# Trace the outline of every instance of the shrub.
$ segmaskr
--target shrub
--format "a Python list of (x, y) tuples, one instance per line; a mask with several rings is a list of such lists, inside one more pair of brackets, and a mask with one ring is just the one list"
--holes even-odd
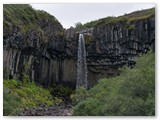
[(87, 99), (81, 102), (75, 107), (74, 108), (74, 115), (89, 116), (93, 116), (100, 115), (101, 105), (99, 100), (95, 98), (87, 98)]
[(49, 105), (58, 104), (60, 103), (60, 99), (53, 99), (52, 96), (49, 91), (40, 86), (39, 86), (34, 83), (27, 82), (24, 86), (21, 81), (15, 80), (4, 80), (3, 85), (4, 83), (4, 99), (3, 105), (4, 103), (4, 115), (18, 115), (18, 111), (19, 111), (26, 107), (33, 107), (37, 106), (42, 103), (44, 103), (49, 106)]
[(74, 89), (64, 84), (53, 84), (48, 88), (50, 92), (52, 95), (52, 96), (62, 99), (64, 101), (70, 101), (70, 95), (74, 93), (75, 92)]
[(84, 87), (80, 87), (77, 89), (76, 90), (75, 94), (72, 94), (70, 97), (72, 101), (72, 104), (75, 105), (79, 102), (87, 98), (88, 96), (89, 98), (89, 95), (87, 91)]
[[(136, 65), (131, 69), (127, 67), (122, 68), (120, 76), (115, 77), (111, 78), (105, 79), (100, 80), (99, 83), (89, 90), (89, 91), (85, 93), (90, 95), (88, 96), (90, 97), (97, 100), (91, 100), (85, 99), (80, 102), (75, 106), (74, 111), (74, 115), (109, 115), (114, 116), (118, 115), (133, 116), (140, 116), (155, 115), (155, 70), (154, 65), (155, 67), (155, 63), (154, 58), (155, 60), (154, 53), (150, 50), (147, 54), (141, 55), (139, 59), (137, 61)], [(99, 101), (95, 104), (91, 105), (90, 102), (92, 103), (94, 101)], [(92, 108), (93, 105), (96, 109), (89, 109), (87, 108)]]
[(11, 92), (10, 89), (4, 88), (3, 91), (3, 114), (4, 116), (9, 115), (14, 115), (19, 113), (19, 109), (18, 109), (20, 106), (21, 101), (19, 97), (16, 93)]

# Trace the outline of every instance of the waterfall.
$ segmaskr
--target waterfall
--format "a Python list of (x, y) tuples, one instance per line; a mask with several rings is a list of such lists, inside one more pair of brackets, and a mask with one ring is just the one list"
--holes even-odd
[(87, 69), (86, 58), (86, 54), (85, 45), (84, 38), (83, 34), (79, 34), (78, 49), (78, 54), (77, 69), (77, 79), (76, 88), (83, 87), (86, 89), (87, 89)]

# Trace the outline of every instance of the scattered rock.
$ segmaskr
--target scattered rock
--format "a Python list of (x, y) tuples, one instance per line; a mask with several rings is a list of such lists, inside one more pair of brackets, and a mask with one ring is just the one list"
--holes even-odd
[(41, 104), (38, 106), (34, 108), (28, 109), (28, 108), (26, 109), (25, 107), (24, 112), (23, 110), (21, 114), (20, 112), (20, 116), (70, 116), (72, 115), (71, 110), (72, 107), (70, 103), (67, 104), (63, 103), (59, 105), (46, 106), (48, 105), (43, 104), (43, 105)]

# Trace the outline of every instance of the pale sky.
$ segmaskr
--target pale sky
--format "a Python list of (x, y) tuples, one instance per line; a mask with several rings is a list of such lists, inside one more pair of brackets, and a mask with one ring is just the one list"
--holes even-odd
[(137, 3), (99, 3), (61, 3), (57, 3), (53, 4), (31, 4), (33, 8), (46, 11), (47, 12), (56, 17), (60, 23), (61, 23), (64, 28), (68, 28), (75, 25), (75, 23), (80, 22), (83, 24), (84, 23), (101, 18), (109, 16), (115, 16), (124, 15), (125, 13), (129, 13), (138, 10), (146, 9), (148, 8), (155, 7), (155, 4), (152, 4), (146, 3), (147, 4)]

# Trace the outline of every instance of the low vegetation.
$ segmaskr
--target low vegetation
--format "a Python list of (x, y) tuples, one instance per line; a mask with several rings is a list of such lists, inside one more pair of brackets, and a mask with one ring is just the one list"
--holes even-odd
[(51, 24), (59, 30), (60, 29), (62, 29), (62, 27), (58, 20), (53, 16), (46, 12), (41, 10), (37, 10), (33, 9), (31, 5), (25, 4), (4, 4), (3, 7), (3, 23), (4, 33), (12, 33), (17, 28), (23, 33), (27, 33), (29, 30), (34, 29), (34, 30), (39, 32), (40, 34), (44, 34), (44, 31), (45, 33), (47, 28), (48, 30), (48, 25)]
[[(120, 75), (116, 77), (105, 79), (99, 80), (99, 83), (89, 90), (88, 91), (81, 87), (75, 91), (72, 88), (62, 85), (53, 84), (52, 86), (46, 89), (39, 85), (35, 83), (30, 81), (29, 77), (27, 74), (26, 70), (28, 67), (27, 63), (24, 66), (24, 71), (22, 71), (22, 81), (16, 80), (9, 80), (5, 77), (8, 80), (3, 80), (3, 113), (5, 116), (10, 115), (18, 115), (24, 108), (28, 107), (30, 108), (38, 106), (42, 103), (51, 106), (49, 105), (59, 104), (64, 101), (68, 101), (72, 98), (72, 104), (76, 106), (73, 109), (75, 115), (92, 115), (90, 116), (109, 115), (111, 116), (116, 115), (141, 116), (151, 115), (155, 115), (155, 58), (154, 53), (150, 51), (146, 54), (141, 56), (137, 61), (136, 65), (131, 69), (127, 67), (124, 67), (120, 69), (122, 71)], [(43, 11), (34, 10), (30, 5), (25, 5), (21, 4), (11, 5), (7, 4), (3, 6), (3, 20), (4, 34), (8, 33), (11, 34), (18, 29), (23, 33), (27, 33), (31, 28), (39, 32), (37, 33), (43, 34), (48, 27), (48, 23), (52, 23), (54, 26), (56, 31), (63, 28), (62, 27), (56, 18)], [(125, 22), (127, 29), (135, 29), (130, 23), (135, 20), (145, 19), (154, 15), (155, 13), (155, 8), (146, 10), (139, 11), (117, 17), (109, 17), (89, 22), (84, 24), (78, 23), (76, 25), (76, 30), (79, 31), (85, 28), (89, 28), (94, 27), (98, 25), (111, 23), (112, 24), (119, 22)], [(92, 38), (86, 35), (86, 44), (88, 45), (92, 42)], [(7, 76), (7, 75), (6, 71), (4, 71), (4, 76)], [(59, 26), (56, 29), (56, 24)]]
[(61, 99), (62, 100), (64, 101), (62, 102), (70, 102), (71, 101), (70, 96), (70, 95), (75, 93), (75, 88), (72, 87), (65, 84), (52, 84), (51, 87), (50, 85), (48, 89), (52, 95), (53, 96)]
[(152, 9), (148, 9), (139, 11), (133, 12), (129, 14), (126, 14), (122, 16), (117, 17), (111, 16), (104, 18), (103, 18), (96, 20), (88, 22), (84, 24), (82, 24), (79, 22), (75, 23), (75, 28), (78, 32), (79, 31), (83, 29), (95, 27), (95, 26), (103, 24), (112, 24), (120, 22), (129, 23), (136, 20), (146, 19), (154, 15), (155, 15), (155, 8), (150, 8)]
[(143, 55), (138, 59), (136, 64), (134, 68), (130, 69), (131, 68), (125, 67), (121, 68), (122, 73), (119, 76), (111, 78), (105, 79), (100, 80), (99, 83), (92, 88), (84, 94), (83, 90), (81, 91), (83, 92), (78, 94), (82, 96), (76, 96), (78, 97), (73, 99), (75, 99), (80, 98), (78, 99), (83, 98), (82, 99), (74, 108), (74, 115), (86, 115), (93, 116), (98, 115), (117, 116), (150, 116), (155, 115), (155, 60), (154, 53), (150, 52), (144, 55)]
[(62, 100), (56, 97), (53, 97), (48, 90), (43, 88), (44, 87), (39, 86), (32, 82), (33, 83), (29, 82), (24, 84), (20, 81), (16, 80), (4, 80), (3, 85), (4, 85), (3, 90), (3, 110), (5, 116), (8, 115), (17, 115), (24, 109), (22, 108), (29, 107), (35, 107), (41, 104), (41, 103), (45, 104), (49, 106), (50, 105), (58, 104), (62, 102)]

